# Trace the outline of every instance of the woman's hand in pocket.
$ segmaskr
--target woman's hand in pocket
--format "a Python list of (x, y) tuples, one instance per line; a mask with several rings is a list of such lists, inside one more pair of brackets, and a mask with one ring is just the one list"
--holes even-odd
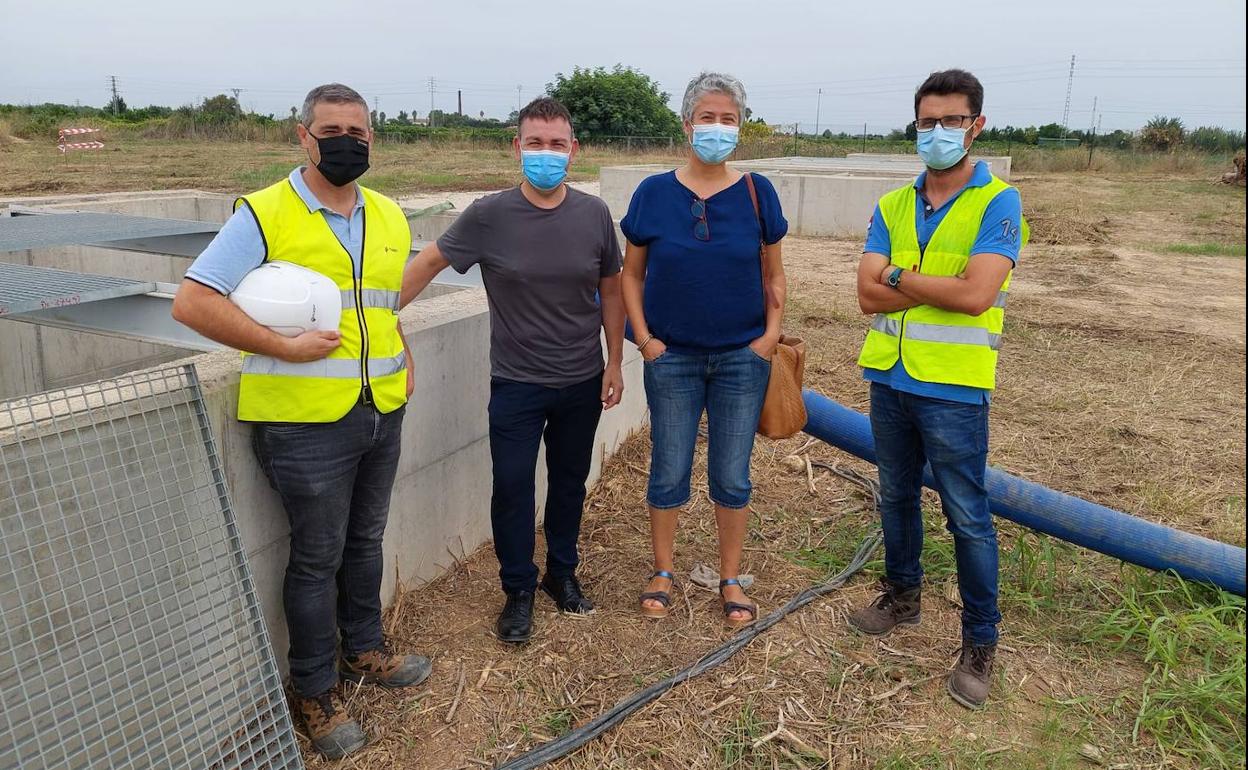
[(754, 353), (764, 360), (770, 361), (774, 355), (780, 339), (778, 338), (765, 335), (752, 341), (749, 346)]
[(658, 358), (666, 352), (666, 345), (660, 340), (656, 338), (652, 338), (644, 347), (640, 352), (645, 361), (652, 362)]

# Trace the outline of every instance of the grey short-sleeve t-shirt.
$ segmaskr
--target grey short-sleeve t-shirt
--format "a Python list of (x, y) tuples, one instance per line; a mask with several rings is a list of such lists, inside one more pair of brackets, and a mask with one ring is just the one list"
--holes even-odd
[(604, 363), (600, 334), (602, 318), (598, 297), (599, 280), (619, 273), (622, 267), (621, 251), (609, 210), (601, 198), (567, 187), (565, 200), (555, 209), (542, 209), (529, 202), (518, 187), (475, 200), (436, 243), (453, 268), (462, 274), (475, 264), (480, 267), (491, 313), (491, 375), (497, 378), (558, 388), (583, 382), (602, 373)]

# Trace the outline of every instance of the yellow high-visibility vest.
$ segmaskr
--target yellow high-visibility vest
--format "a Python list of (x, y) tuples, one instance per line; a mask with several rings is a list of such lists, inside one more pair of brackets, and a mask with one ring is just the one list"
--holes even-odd
[(246, 421), (323, 423), (341, 420), (363, 395), (382, 413), (393, 412), (406, 402), (406, 366), (402, 339), (396, 327), (403, 270), (411, 247), (411, 232), (401, 208), (387, 197), (361, 186), (364, 202), (362, 277), (356, 279), (352, 259), (319, 210), (311, 212), (287, 178), (269, 187), (236, 200), (235, 210), (245, 201), (256, 219), (266, 248), (266, 260), (293, 262), (331, 278), (342, 293), (342, 311), (339, 322), (340, 344), (326, 359), (304, 363), (293, 363), (262, 355), (244, 353), (239, 398), (238, 419)]
[[(857, 363), (862, 367), (888, 371), (900, 358), (908, 374), (920, 381), (993, 389), (1011, 272), (1006, 279), (993, 306), (977, 317), (925, 305), (898, 312), (875, 314)], [(986, 208), (995, 197), (1010, 186), (995, 176), (983, 187), (969, 187), (961, 193), (937, 227), (924, 251), (919, 246), (916, 223), (916, 189), (912, 183), (890, 192), (880, 200), (880, 209), (891, 240), (891, 263), (897, 267), (935, 276), (958, 276), (966, 269)], [(1029, 241), (1029, 226), (1024, 218), (1020, 224), (1020, 248)]]

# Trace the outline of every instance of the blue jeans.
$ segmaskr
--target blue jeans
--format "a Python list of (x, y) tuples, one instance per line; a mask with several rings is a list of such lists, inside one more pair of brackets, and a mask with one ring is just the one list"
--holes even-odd
[(500, 578), (504, 592), (535, 591), (539, 573), (534, 561), (536, 512), (535, 507), (535, 474), (540, 445), (545, 438), (547, 475), (547, 492), (543, 527), (547, 545), (546, 572), (553, 577), (573, 576), (579, 562), (577, 545), (596, 431), (602, 413), (602, 375), (572, 386), (557, 388), (493, 378), (489, 406), (489, 425), (493, 480), (491, 519), (495, 551), (500, 564)]
[(680, 508), (690, 500), (690, 478), (701, 413), (706, 412), (708, 425), (708, 470), (710, 497), (715, 504), (734, 510), (748, 506), (752, 490), (749, 473), (752, 448), (772, 366), (747, 346), (732, 351), (694, 355), (667, 351), (644, 365), (644, 382), (651, 418), (652, 451), (647, 500), (651, 507), (662, 509)]
[(334, 423), (255, 423), (253, 430), (253, 449), (271, 485), (279, 493), (291, 526), (290, 551), (282, 595), (290, 639), (289, 664), (293, 688), (303, 696), (316, 696), (337, 683), (337, 637), (339, 632), (345, 654), (359, 654), (382, 645), (380, 588), (383, 574), (382, 542), (400, 451), (400, 436), (405, 407), (384, 415), (369, 406), (358, 405)]
[(950, 534), (954, 539), (959, 589), (963, 606), (962, 631), (963, 640), (977, 645), (997, 642), (998, 607), (998, 546), (985, 483), (988, 440), (988, 404), (972, 405), (914, 395), (872, 382), (870, 419), (876, 448), (881, 489), (881, 515), (884, 537), (886, 578), (901, 590), (920, 586), (923, 575), (920, 559), (924, 535), (920, 501), (925, 461), (930, 464)]

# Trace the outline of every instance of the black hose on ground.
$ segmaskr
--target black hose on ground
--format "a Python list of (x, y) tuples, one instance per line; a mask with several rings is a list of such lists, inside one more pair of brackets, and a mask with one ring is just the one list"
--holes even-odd
[[(839, 589), (867, 564), (883, 539), (882, 532), (877, 528), (863, 540), (845, 568), (824, 583), (805, 589), (786, 604), (735, 635), (721, 646), (711, 651), (696, 663), (617, 702), (611, 709), (579, 727), (499, 766), (496, 770), (532, 770), (566, 756), (621, 722), (635, 712), (686, 680), (699, 676), (721, 665), (759, 636), (793, 612), (821, 597)], [(865, 488), (877, 508), (879, 503), (878, 483), (852, 470), (819, 463), (811, 464), (826, 469)]]

